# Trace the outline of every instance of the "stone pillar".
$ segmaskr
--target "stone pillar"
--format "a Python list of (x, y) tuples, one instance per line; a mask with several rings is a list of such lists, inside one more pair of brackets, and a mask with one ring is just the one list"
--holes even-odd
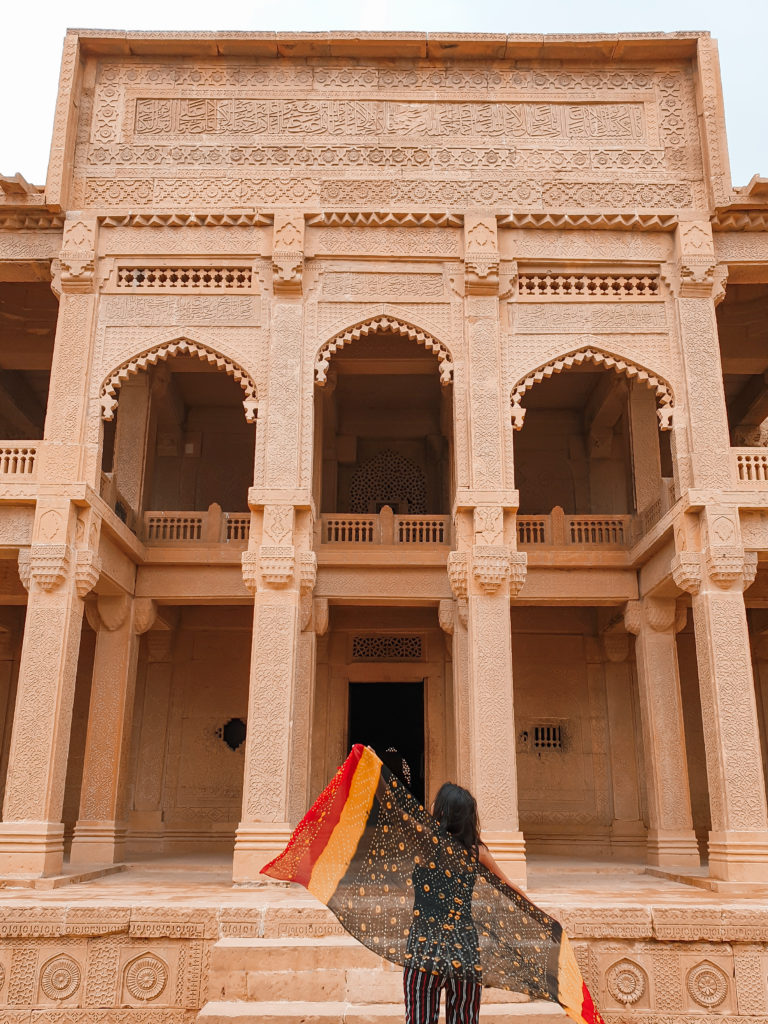
[(307, 606), (316, 578), (316, 557), (312, 549), (313, 533), (311, 487), (313, 437), (311, 363), (304, 360), (302, 283), (303, 271), (304, 221), (302, 213), (276, 210), (273, 230), (271, 331), (266, 390), (267, 416), (257, 435), (256, 483), (248, 498), (253, 515), (248, 549), (243, 556), (244, 582), (255, 595), (242, 818), (236, 834), (232, 876), (236, 882), (259, 879), (259, 869), (283, 848), (290, 834), (292, 819), (306, 798), (309, 765), (305, 749), (300, 764), (292, 768), (292, 758), (308, 734), (310, 720), (305, 703), (311, 700), (312, 679), (305, 679), (308, 659), (314, 660), (314, 640), (301, 637), (303, 623), (310, 626)]
[(154, 630), (145, 635), (147, 661), (135, 783), (131, 825), (145, 833), (155, 833), (157, 850), (162, 848), (163, 815), (163, 792), (173, 669), (173, 644), (175, 633), (170, 629)]
[(605, 683), (613, 813), (611, 832), (612, 845), (618, 850), (624, 847), (635, 847), (644, 845), (646, 832), (642, 816), (639, 786), (639, 763), (636, 734), (636, 719), (633, 696), (633, 674), (629, 657), (630, 645), (628, 633), (622, 631), (602, 633), (603, 664)]
[(38, 463), (38, 499), (31, 547), (19, 553), (19, 572), (29, 591), (0, 836), (0, 875), (27, 874), (39, 876), (60, 873), (63, 856), (63, 827), (61, 819), (84, 598), (99, 577), (98, 547), (101, 520), (89, 505), (76, 506), (70, 498), (74, 485), (85, 494), (85, 485), (98, 486), (99, 421), (88, 415), (89, 382), (95, 326), (94, 282), (97, 220), (75, 214), (67, 216), (55, 279), (61, 290), (43, 444)]
[(468, 603), (466, 597), (460, 597), (454, 600), (440, 600), (438, 612), (440, 625), (444, 632), (451, 637), (451, 662), (453, 675), (452, 688), (455, 744), (456, 782), (460, 785), (474, 792), (470, 737), (470, 695), (468, 626)]
[(129, 507), (135, 522), (140, 522), (144, 503), (144, 489), (152, 389), (149, 372), (144, 372), (124, 382), (120, 390), (120, 403), (116, 426), (113, 467), (113, 478), (118, 491)]
[(124, 859), (127, 809), (127, 793), (139, 635), (151, 627), (155, 617), (154, 601), (123, 596), (100, 597), (89, 614), (89, 620), (97, 634), (92, 681), (79, 814), (74, 833), (70, 857), (72, 864), (117, 863)]
[(314, 712), (317, 637), (325, 635), (328, 625), (329, 609), (327, 599), (311, 597), (314, 584), (314, 561), (310, 558), (304, 560), (305, 570), (300, 602), (301, 620), (297, 668), (293, 696), (291, 751), (289, 763), (290, 777), (288, 799), (288, 819), (293, 828), (307, 811), (310, 805), (312, 727)]
[[(468, 692), (466, 719), (469, 772), (477, 801), (483, 836), (492, 853), (509, 877), (524, 885), (526, 878), (524, 839), (519, 829), (512, 669), (510, 595), (518, 593), (525, 576), (525, 554), (514, 551), (503, 540), (503, 511), (499, 508), (478, 508), (474, 512), (476, 542), (470, 552), (454, 550), (449, 557), (448, 570), (456, 601), (467, 601), (467, 660)], [(495, 544), (482, 543), (491, 534), (500, 542)]]
[(634, 379), (630, 385), (628, 397), (629, 421), (630, 427), (635, 503), (637, 512), (643, 514), (661, 497), (662, 477), (655, 394), (648, 386)]
[[(686, 445), (675, 444), (681, 487), (731, 488), (729, 436), (715, 309), (716, 302), (723, 297), (724, 271), (716, 265), (711, 227), (707, 221), (679, 223), (676, 233), (676, 264), (670, 273), (674, 293), (681, 353), (685, 372), (688, 423)], [(683, 428), (683, 424), (674, 423), (675, 435)]]
[(49, 875), (61, 872), (63, 857), (63, 826), (61, 821), (72, 712), (83, 612), (83, 598), (99, 577), (93, 552), (76, 547), (92, 537), (89, 508), (80, 512), (66, 499), (51, 498), (38, 502), (31, 549), (22, 550), (19, 557), (20, 577), (29, 591), (0, 832), (0, 875)]
[(768, 882), (768, 815), (748, 629), (743, 592), (754, 580), (757, 564), (755, 553), (743, 551), (737, 509), (713, 504), (702, 509), (698, 526), (704, 552), (680, 550), (672, 563), (675, 583), (691, 593), (704, 735), (712, 829), (709, 836), (709, 869), (711, 877), (740, 882)]
[(649, 864), (664, 865), (699, 866), (699, 855), (692, 820), (685, 737), (675, 634), (686, 620), (678, 621), (675, 600), (646, 597), (641, 600), (628, 602), (625, 612), (626, 629), (636, 636), (635, 647), (643, 738), (650, 828), (647, 841), (647, 859)]
[(10, 743), (11, 737), (16, 689), (16, 673), (18, 662), (18, 652), (20, 632), (15, 613), (22, 612), (22, 608), (6, 608), (0, 632), (0, 802), (1, 805), (4, 793)]

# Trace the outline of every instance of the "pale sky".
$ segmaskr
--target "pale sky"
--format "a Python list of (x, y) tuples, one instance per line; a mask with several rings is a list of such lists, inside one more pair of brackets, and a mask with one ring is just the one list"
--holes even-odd
[(768, 94), (768, 4), (760, 0), (645, 0), (641, 3), (622, 3), (617, 0), (420, 0), (231, 0), (214, 4), (207, 0), (187, 0), (183, 3), (163, 3), (158, 0), (133, 0), (129, 3), (107, 3), (103, 0), (9, 0), (0, 5), (0, 174), (20, 172), (35, 185), (45, 181), (63, 35), (68, 27), (146, 30), (218, 30), (269, 31), (380, 30), (539, 33), (573, 33), (708, 30), (719, 43), (733, 184), (745, 185), (754, 173), (768, 174), (768, 134), (765, 111)]

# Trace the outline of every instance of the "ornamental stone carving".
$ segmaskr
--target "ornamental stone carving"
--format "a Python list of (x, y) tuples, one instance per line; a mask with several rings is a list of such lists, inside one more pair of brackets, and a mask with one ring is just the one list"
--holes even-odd
[(703, 961), (689, 972), (686, 979), (686, 988), (693, 1001), (701, 1006), (711, 1010), (721, 1005), (728, 994), (728, 978), (724, 971), (718, 966), (710, 961)]
[(745, 590), (754, 581), (757, 570), (757, 552), (744, 550), (740, 545), (713, 545), (707, 550), (706, 559), (708, 575), (717, 586), (723, 589), (727, 589), (737, 582), (741, 582)]
[(113, 420), (117, 409), (120, 387), (132, 376), (174, 356), (183, 355), (199, 359), (223, 370), (239, 384), (245, 395), (243, 405), (247, 422), (252, 423), (256, 421), (258, 410), (258, 400), (255, 382), (245, 370), (230, 359), (206, 345), (195, 342), (185, 338), (178, 339), (155, 346), (124, 362), (108, 375), (100, 389), (100, 399), (102, 418), (106, 421)]
[(498, 250), (497, 225), (495, 216), (479, 216), (467, 213), (464, 220), (465, 264), (464, 282), (467, 294), (496, 294), (499, 289), (499, 272), (500, 254)]
[(698, 552), (680, 551), (673, 557), (671, 565), (672, 575), (675, 583), (680, 589), (691, 594), (698, 594), (702, 584), (702, 577), (701, 556)]
[(241, 561), (242, 572), (244, 584), (251, 593), (255, 594), (258, 590), (259, 578), (259, 553), (256, 551), (248, 551), (242, 552)]
[(645, 993), (647, 986), (647, 977), (645, 972), (638, 964), (628, 959), (622, 959), (610, 967), (606, 973), (606, 984), (609, 992), (614, 1000), (626, 1006), (631, 1006), (638, 1002)]
[(315, 586), (317, 577), (317, 554), (313, 551), (301, 551), (298, 557), (298, 567), (299, 583), (301, 592), (310, 595)]
[(522, 588), (525, 582), (527, 574), (527, 569), (528, 553), (523, 551), (509, 551), (509, 586), (511, 596), (516, 597)]
[(586, 362), (611, 369), (618, 373), (645, 383), (654, 393), (656, 398), (659, 429), (663, 431), (671, 430), (674, 407), (674, 397), (671, 387), (664, 379), (639, 365), (630, 361), (591, 347), (576, 350), (566, 355), (560, 356), (543, 365), (519, 381), (512, 390), (512, 424), (515, 430), (522, 429), (525, 417), (525, 409), (522, 405), (522, 400), (527, 392), (538, 383), (545, 379)]
[(125, 972), (125, 985), (129, 993), (134, 999), (144, 1002), (149, 1002), (157, 998), (165, 989), (168, 979), (168, 968), (162, 959), (152, 954), (146, 954), (132, 960), (127, 966)]
[(40, 984), (43, 991), (49, 999), (60, 1001), (70, 998), (79, 988), (81, 981), (81, 968), (77, 961), (66, 955), (60, 955), (51, 959), (43, 966), (40, 977)]
[(272, 586), (281, 587), (292, 581), (294, 573), (295, 551), (293, 545), (262, 545), (259, 551), (260, 574), (263, 581)]
[(399, 318), (390, 316), (376, 316), (363, 321), (337, 335), (323, 346), (315, 360), (315, 382), (320, 386), (325, 385), (328, 379), (328, 371), (331, 359), (335, 352), (361, 337), (384, 332), (395, 333), (412, 339), (437, 356), (441, 384), (446, 385), (452, 382), (454, 365), (448, 349), (430, 334)]
[(469, 565), (469, 557), (467, 552), (459, 551), (450, 551), (447, 562), (447, 569), (451, 588), (456, 598), (466, 598), (468, 593)]
[(510, 574), (510, 552), (504, 545), (474, 545), (472, 551), (472, 574), (485, 593), (490, 594), (498, 590), (500, 586), (506, 582)]
[(95, 264), (96, 221), (79, 219), (74, 221), (66, 220), (63, 237), (63, 247), (59, 255), (59, 283), (62, 291), (71, 293), (90, 292), (93, 288)]
[(447, 599), (439, 601), (438, 610), (438, 619), (441, 629), (449, 636), (453, 634), (454, 630), (454, 600)]
[(66, 577), (69, 569), (71, 558), (71, 550), (67, 544), (32, 544), (29, 553), (29, 576), (42, 590), (50, 591), (62, 584)]
[(81, 549), (76, 551), (75, 580), (78, 596), (83, 598), (91, 591), (98, 581), (101, 571), (101, 560), (95, 552), (87, 549)]
[(302, 212), (291, 215), (276, 211), (274, 225), (272, 262), (273, 270), (273, 288), (276, 293), (300, 294), (302, 287), (302, 276), (304, 260), (304, 218)]

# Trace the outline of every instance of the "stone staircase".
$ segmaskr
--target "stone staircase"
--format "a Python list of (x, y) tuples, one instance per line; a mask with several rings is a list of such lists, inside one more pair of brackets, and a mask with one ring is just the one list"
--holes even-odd
[[(197, 1016), (198, 1024), (386, 1024), (404, 1024), (401, 970), (383, 960), (345, 934), (320, 937), (223, 937), (212, 948), (207, 1001)], [(547, 1002), (532, 1002), (518, 995), (488, 989), (482, 1005), (481, 1018), (484, 1024), (564, 1024), (564, 1014), (557, 1005)]]

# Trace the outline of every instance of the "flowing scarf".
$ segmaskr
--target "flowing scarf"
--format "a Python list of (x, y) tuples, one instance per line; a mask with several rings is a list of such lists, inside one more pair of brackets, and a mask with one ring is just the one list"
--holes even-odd
[(284, 851), (261, 870), (265, 875), (302, 884), (333, 912), (345, 929), (368, 948), (396, 964), (558, 1002), (578, 1024), (602, 1024), (601, 1017), (582, 978), (567, 936), (558, 922), (494, 875), (443, 829), (370, 749), (358, 744), (297, 827)]

